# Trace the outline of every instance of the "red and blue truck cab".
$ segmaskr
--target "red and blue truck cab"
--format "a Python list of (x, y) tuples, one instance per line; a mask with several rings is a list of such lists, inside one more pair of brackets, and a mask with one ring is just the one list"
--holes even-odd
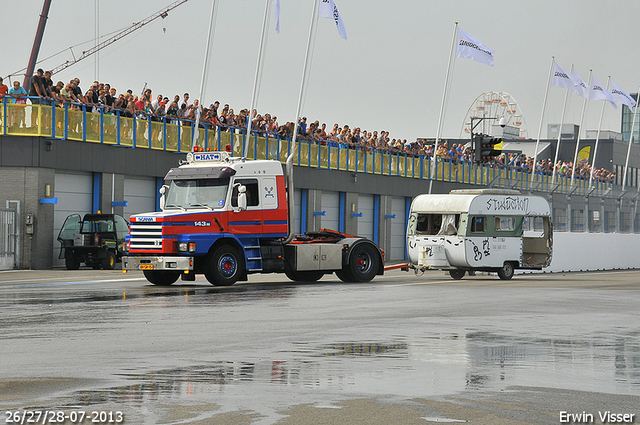
[(342, 281), (365, 282), (384, 272), (384, 254), (376, 244), (368, 239), (324, 229), (299, 235), (293, 235), (293, 190), (292, 165), (287, 167), (287, 182), (281, 162), (269, 160), (249, 161), (243, 158), (234, 158), (226, 152), (192, 152), (165, 176), (165, 185), (161, 187), (160, 211), (130, 216), (130, 234), (127, 239), (127, 256), (123, 257), (123, 271), (142, 270), (147, 280), (156, 285), (172, 285), (180, 276), (187, 281), (195, 280), (195, 275), (203, 273), (209, 282), (218, 286), (229, 286), (253, 273), (284, 273), (293, 281), (314, 281), (329, 273), (335, 273)]

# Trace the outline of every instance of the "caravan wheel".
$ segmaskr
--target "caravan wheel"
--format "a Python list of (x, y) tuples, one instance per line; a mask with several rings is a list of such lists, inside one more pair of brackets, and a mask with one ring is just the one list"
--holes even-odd
[(505, 262), (502, 268), (497, 271), (499, 277), (503, 280), (508, 280), (512, 278), (514, 274), (514, 267), (512, 263), (510, 262)]

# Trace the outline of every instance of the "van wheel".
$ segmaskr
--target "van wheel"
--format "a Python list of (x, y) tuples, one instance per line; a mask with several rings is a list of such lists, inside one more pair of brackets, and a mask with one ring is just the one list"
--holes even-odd
[(497, 270), (498, 276), (503, 280), (509, 280), (513, 277), (514, 273), (514, 267), (512, 263), (510, 262), (505, 262), (502, 268)]
[(378, 271), (379, 265), (379, 259), (377, 249), (369, 243), (361, 243), (354, 248), (351, 253), (349, 259), (349, 263), (346, 267), (345, 276), (351, 278), (351, 281), (358, 282), (366, 282), (371, 281)]
[(176, 282), (180, 275), (180, 272), (164, 271), (158, 271), (144, 270), (143, 273), (146, 279), (151, 283), (155, 285), (162, 286), (168, 286)]
[(65, 265), (68, 270), (78, 270), (80, 266), (80, 261), (77, 256), (76, 257), (73, 253), (65, 258)]
[(285, 274), (290, 280), (298, 282), (314, 282), (318, 280), (324, 276), (324, 272), (318, 271), (286, 271)]
[(452, 278), (456, 280), (459, 280), (463, 278), (466, 272), (465, 270), (461, 270), (458, 269), (454, 270), (449, 270), (449, 273)]
[(237, 249), (228, 245), (224, 245), (207, 255), (205, 262), (204, 273), (207, 280), (215, 286), (230, 286), (237, 282), (244, 273), (244, 258), (240, 256)]
[(115, 254), (111, 251), (107, 251), (106, 256), (101, 262), (102, 268), (106, 270), (112, 270), (115, 268), (116, 260)]

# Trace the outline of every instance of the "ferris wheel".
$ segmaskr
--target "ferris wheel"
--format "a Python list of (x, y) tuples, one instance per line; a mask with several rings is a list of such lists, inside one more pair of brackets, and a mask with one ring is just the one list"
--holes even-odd
[(524, 139), (528, 137), (527, 129), (525, 121), (515, 99), (509, 93), (488, 91), (482, 94), (475, 99), (467, 111), (460, 133), (460, 139), (465, 135), (468, 137), (471, 130), (471, 118), (496, 118), (496, 121), (492, 120), (485, 120), (480, 122), (474, 131), (476, 133), (490, 134), (491, 126), (497, 124), (497, 120), (504, 118), (506, 121), (506, 125), (514, 129), (513, 134), (514, 138)]

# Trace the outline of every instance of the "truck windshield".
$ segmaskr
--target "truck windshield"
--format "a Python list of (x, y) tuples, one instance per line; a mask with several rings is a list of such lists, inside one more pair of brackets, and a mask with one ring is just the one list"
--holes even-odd
[(219, 179), (181, 179), (171, 180), (169, 188), (166, 194), (165, 209), (200, 209), (202, 208), (215, 209), (224, 207), (226, 200), (229, 182), (229, 178), (221, 178)]

